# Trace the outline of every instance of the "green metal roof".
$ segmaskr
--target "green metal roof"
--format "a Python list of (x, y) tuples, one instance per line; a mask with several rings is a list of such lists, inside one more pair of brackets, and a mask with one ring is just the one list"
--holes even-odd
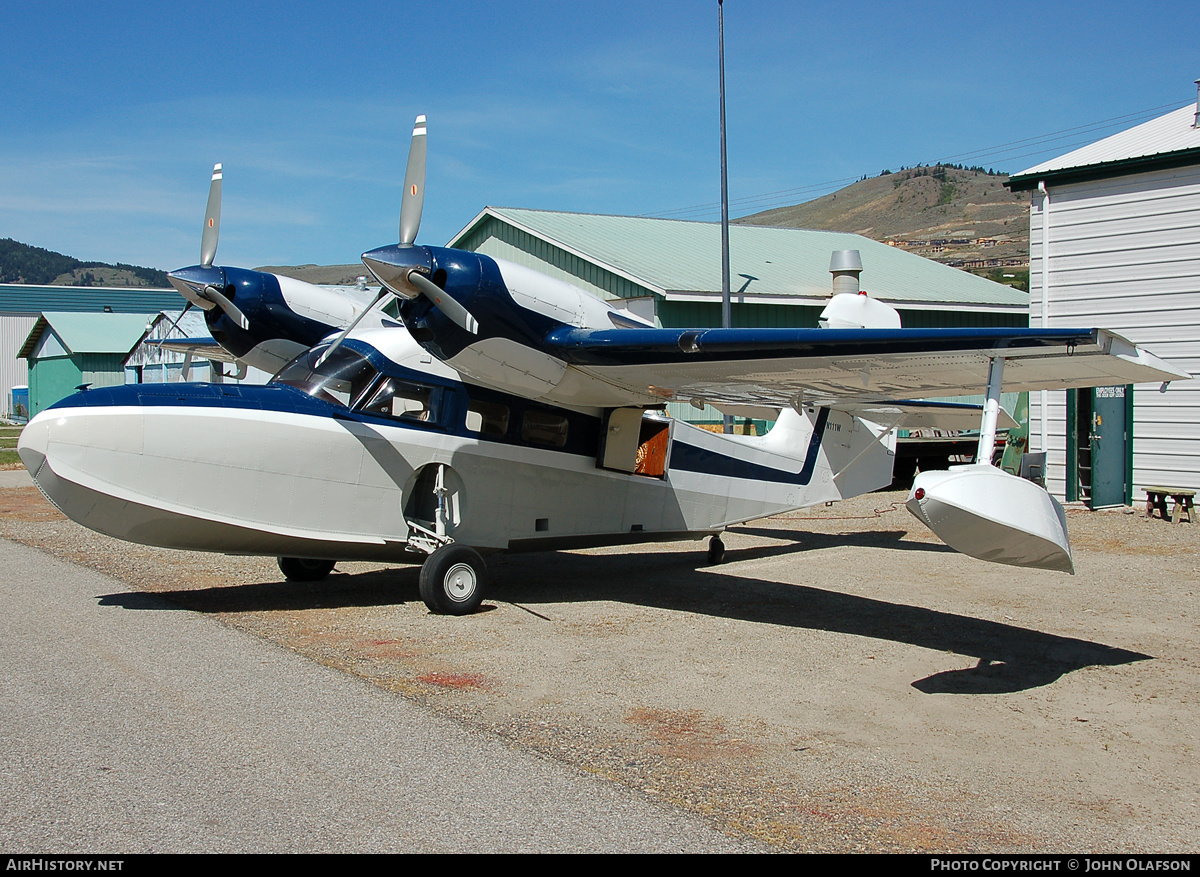
[(147, 326), (158, 314), (48, 312), (40, 315), (36, 323), (17, 354), (20, 358), (29, 358), (47, 329), (51, 329), (70, 354), (128, 354), (140, 341), (147, 331)]
[[(873, 296), (903, 306), (969, 306), (1020, 309), (1027, 308), (1029, 294), (852, 233), (755, 226), (730, 225), (731, 286), (736, 300), (769, 302), (803, 298), (809, 303), (828, 300), (831, 292), (830, 257), (834, 250), (859, 249), (863, 265), (861, 287)], [(454, 246), (478, 233), (486, 223), (499, 220), (626, 278), (650, 291), (671, 298), (695, 294), (721, 295), (720, 225), (715, 223), (488, 207), (448, 244)]]

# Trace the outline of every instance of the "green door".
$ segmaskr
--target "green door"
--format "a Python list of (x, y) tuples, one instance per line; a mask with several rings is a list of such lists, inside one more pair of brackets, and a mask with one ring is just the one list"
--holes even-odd
[(1132, 386), (1095, 387), (1092, 391), (1092, 408), (1090, 437), (1092, 473), (1091, 508), (1100, 508), (1126, 504), (1128, 447), (1130, 431), (1126, 422), (1127, 394), (1132, 394)]

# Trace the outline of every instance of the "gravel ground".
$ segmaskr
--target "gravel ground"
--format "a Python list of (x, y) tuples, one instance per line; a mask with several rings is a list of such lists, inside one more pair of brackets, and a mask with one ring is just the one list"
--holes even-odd
[[(903, 510), (901, 493), (880, 493), (731, 529), (725, 564), (707, 568), (702, 542), (492, 557), (493, 590), (481, 613), (464, 619), (429, 615), (417, 594), (417, 569), (343, 563), (325, 583), (285, 584), (273, 560), (173, 552), (116, 542), (65, 521), (32, 487), (0, 487), (0, 535), (103, 571), (138, 591), (150, 591), (391, 690), (467, 725), (707, 817), (727, 830), (795, 851), (1021, 851), (1190, 852), (1200, 849), (1200, 761), (1196, 756), (1200, 711), (1196, 675), (1200, 574), (1197, 526), (1147, 519), (1139, 510), (1069, 511), (1077, 576), (988, 565), (953, 553)], [(130, 594), (99, 595), (118, 604)]]

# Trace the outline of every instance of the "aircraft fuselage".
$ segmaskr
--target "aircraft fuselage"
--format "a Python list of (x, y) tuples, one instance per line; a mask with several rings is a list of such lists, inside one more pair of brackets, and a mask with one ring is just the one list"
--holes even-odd
[(466, 383), (394, 329), (368, 331), (329, 360), (335, 379), (313, 378), (300, 360), (266, 386), (139, 385), (83, 391), (63, 400), (32, 420), (21, 437), (20, 454), (42, 491), (67, 515), (85, 526), (128, 541), (181, 549), (312, 558), (416, 561), (411, 540), (419, 526), (482, 551), (544, 549), (705, 536), (734, 523), (877, 489), (891, 481), (892, 445), (881, 428), (828, 408), (787, 413), (767, 437), (725, 436), (634, 408), (617, 413), (565, 409)]

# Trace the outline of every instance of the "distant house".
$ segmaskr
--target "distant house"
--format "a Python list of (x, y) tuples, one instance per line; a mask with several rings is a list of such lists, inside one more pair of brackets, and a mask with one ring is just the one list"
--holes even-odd
[[(1097, 327), (1113, 329), (1191, 374), (1200, 374), (1200, 126), (1200, 105), (1190, 105), (1014, 175), (1006, 184), (1012, 191), (1031, 193), (1030, 326)], [(1100, 506), (1140, 501), (1147, 485), (1200, 489), (1200, 379), (1173, 383), (1165, 393), (1156, 385), (1031, 394), (1031, 446), (1048, 451), (1048, 486), (1055, 495)]]

